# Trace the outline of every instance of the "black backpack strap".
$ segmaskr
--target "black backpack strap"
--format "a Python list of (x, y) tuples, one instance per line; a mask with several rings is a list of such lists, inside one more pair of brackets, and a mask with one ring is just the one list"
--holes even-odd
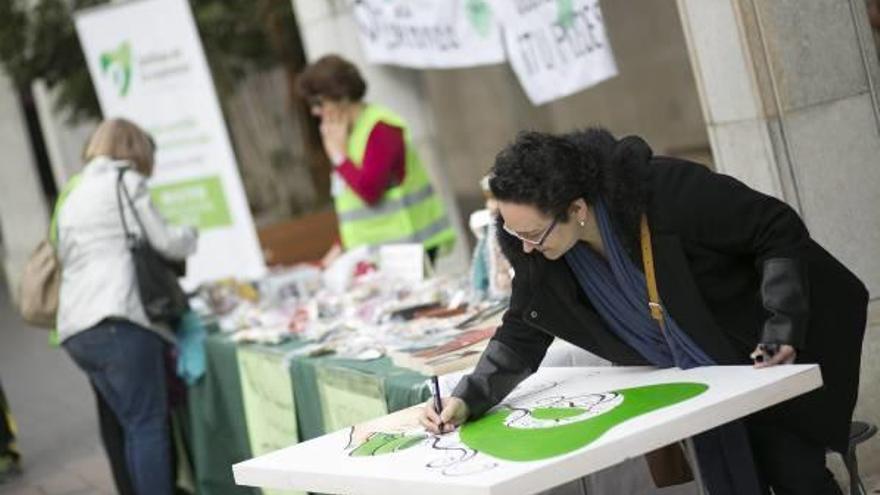
[(149, 242), (146, 230), (138, 214), (132, 199), (123, 181), (124, 173), (129, 169), (126, 167), (119, 169), (117, 180), (117, 188), (116, 193), (119, 212), (125, 234), (128, 240), (132, 240), (137, 237), (130, 230), (126, 221), (121, 196), (124, 195), (128, 204), (137, 223), (140, 228), (142, 237), (145, 241)]

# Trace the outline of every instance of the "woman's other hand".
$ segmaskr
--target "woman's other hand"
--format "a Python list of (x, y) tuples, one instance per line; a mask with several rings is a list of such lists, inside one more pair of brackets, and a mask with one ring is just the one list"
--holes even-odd
[(790, 345), (780, 345), (777, 352), (769, 356), (763, 345), (759, 344), (751, 355), (755, 368), (761, 368), (773, 366), (781, 364), (790, 364), (794, 363), (797, 353), (794, 347)]

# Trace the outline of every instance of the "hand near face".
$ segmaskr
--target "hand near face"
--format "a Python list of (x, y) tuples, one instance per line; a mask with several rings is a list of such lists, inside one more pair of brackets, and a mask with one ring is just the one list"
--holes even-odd
[(348, 131), (349, 125), (347, 114), (344, 109), (335, 106), (331, 107), (329, 105), (324, 110), (321, 117), (320, 131), (325, 151), (330, 158), (335, 161), (341, 157), (345, 156), (346, 145), (348, 138)]

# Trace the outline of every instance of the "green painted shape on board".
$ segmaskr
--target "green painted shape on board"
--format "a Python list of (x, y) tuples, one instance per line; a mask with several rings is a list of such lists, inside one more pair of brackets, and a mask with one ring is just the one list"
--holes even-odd
[(396, 452), (407, 449), (416, 445), (426, 438), (426, 434), (415, 434), (389, 433), (377, 432), (370, 436), (367, 441), (352, 451), (351, 456), (358, 457), (383, 455)]
[(562, 419), (579, 415), (585, 411), (584, 409), (580, 408), (540, 408), (532, 411), (532, 416), (537, 419), (552, 420)]
[[(530, 429), (508, 427), (504, 423), (511, 410), (503, 410), (485, 416), (473, 422), (464, 424), (460, 431), (460, 438), (468, 447), (497, 458), (512, 461), (533, 461), (546, 459), (574, 451), (595, 441), (610, 429), (638, 416), (682, 402), (704, 393), (709, 388), (707, 384), (683, 382), (652, 385), (617, 390), (623, 397), (622, 403), (615, 408), (588, 419), (564, 425)], [(552, 417), (558, 414), (557, 408), (544, 408), (552, 411), (536, 409), (532, 416), (540, 419), (539, 414)], [(572, 408), (579, 414), (584, 409)]]

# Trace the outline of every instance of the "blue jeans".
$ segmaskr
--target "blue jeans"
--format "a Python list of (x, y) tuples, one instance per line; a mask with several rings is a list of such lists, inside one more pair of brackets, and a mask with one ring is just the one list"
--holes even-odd
[(164, 341), (156, 334), (133, 323), (122, 320), (106, 320), (66, 340), (63, 346), (76, 363), (88, 376), (118, 419), (124, 431), (126, 462), (136, 492), (140, 495), (172, 495), (171, 458), (164, 362)]

